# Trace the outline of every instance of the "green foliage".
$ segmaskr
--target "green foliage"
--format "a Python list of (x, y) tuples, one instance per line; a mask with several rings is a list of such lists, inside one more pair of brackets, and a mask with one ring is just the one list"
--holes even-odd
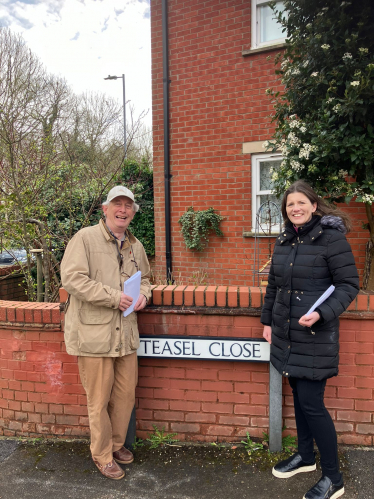
[(248, 432), (246, 432), (246, 440), (241, 441), (242, 445), (243, 443), (246, 451), (247, 451), (248, 455), (251, 455), (252, 452), (263, 449), (263, 444), (257, 442), (253, 442)]
[(135, 450), (144, 446), (144, 442), (141, 438), (135, 437), (135, 440), (131, 447), (132, 450)]
[(296, 446), (296, 442), (297, 438), (294, 436), (288, 435), (282, 438), (282, 449), (286, 452), (290, 454), (292, 454), (295, 450)]
[[(294, 452), (297, 447), (296, 440), (297, 442), (297, 437), (289, 435), (287, 435), (282, 438), (282, 450), (287, 453), (290, 454)], [(265, 432), (263, 432), (263, 441), (268, 444), (269, 444), (269, 434)], [(286, 426), (283, 426), (282, 431), (284, 431), (287, 429)]]
[[(130, 229), (143, 244), (148, 255), (153, 256), (155, 251), (154, 234), (153, 189), (153, 171), (146, 163), (140, 164), (135, 161), (126, 162), (119, 176), (109, 179), (105, 191), (101, 196), (102, 187), (96, 179), (88, 177), (84, 164), (70, 164), (63, 161), (59, 164), (50, 166), (47, 178), (38, 187), (38, 196), (24, 188), (22, 194), (22, 208), (24, 217), (28, 220), (35, 220), (39, 223), (26, 223), (26, 230), (21, 223), (11, 223), (10, 218), (15, 216), (21, 205), (11, 196), (3, 197), (0, 213), (0, 227), (6, 247), (15, 248), (26, 247), (24, 235), (26, 231), (31, 247), (40, 247), (39, 238), (43, 239), (45, 252), (43, 258), (50, 261), (51, 276), (52, 277), (48, 300), (53, 302), (57, 297), (57, 291), (60, 286), (59, 265), (68, 242), (78, 230), (87, 226), (97, 224), (102, 216), (101, 204), (105, 199), (106, 192), (116, 184), (123, 183), (134, 192), (136, 200), (140, 206), (140, 210), (133, 219)], [(24, 267), (28, 281), (28, 298), (33, 301), (36, 287), (36, 266)], [(101, 178), (101, 181), (105, 184), (105, 179)]]
[(70, 164), (64, 161), (57, 165), (52, 165), (46, 182), (41, 192), (41, 197), (33, 207), (34, 217), (45, 222), (48, 229), (49, 237), (48, 237), (50, 249), (54, 254), (58, 262), (61, 261), (67, 243), (77, 231), (84, 227), (98, 223), (101, 216), (100, 199), (97, 194), (98, 188), (94, 179), (87, 178), (84, 164)]
[(189, 207), (187, 211), (180, 218), (178, 222), (180, 223), (182, 227), (181, 231), (187, 248), (192, 250), (199, 251), (204, 250), (207, 245), (208, 239), (208, 234), (214, 231), (217, 236), (222, 236), (224, 235), (219, 226), (221, 221), (225, 218), (218, 214), (217, 214), (213, 208), (209, 208), (206, 210), (197, 211), (195, 212), (193, 207)]
[(276, 193), (280, 197), (288, 185), (301, 178), (309, 182), (318, 193), (331, 201), (348, 202), (355, 196), (357, 201), (371, 205), (374, 200), (374, 47), (374, 6), (371, 0), (363, 0), (359, 2), (335, 0), (285, 0), (284, 4), (287, 14), (278, 11), (278, 19), (287, 35), (285, 53), (276, 57), (277, 71), (284, 86), (284, 91), (267, 90), (275, 105), (276, 130), (272, 140), (268, 143), (268, 149), (282, 151), (284, 159), (279, 169), (272, 174)]
[(142, 243), (148, 256), (154, 256), (155, 252), (154, 208), (153, 171), (148, 162), (144, 160), (140, 162), (133, 160), (127, 160), (124, 166), (121, 174), (119, 178), (119, 182), (128, 187), (134, 194), (137, 203), (140, 207), (140, 211), (135, 216), (130, 226), (131, 231)]
[(171, 433), (169, 434), (165, 433), (165, 426), (164, 428), (163, 426), (161, 430), (158, 429), (156, 425), (152, 425), (154, 429), (154, 433), (150, 433), (148, 439), (146, 439), (151, 445), (150, 444), (150, 449), (158, 448), (158, 447), (163, 445), (166, 444), (170, 444), (179, 440), (177, 439), (172, 438), (178, 434), (176, 433)]

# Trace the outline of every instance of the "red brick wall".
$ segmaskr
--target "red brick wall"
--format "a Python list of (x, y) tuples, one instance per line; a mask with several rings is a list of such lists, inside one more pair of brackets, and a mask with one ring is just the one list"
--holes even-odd
[(6, 267), (0, 268), (0, 300), (27, 301), (27, 296), (25, 286), (23, 282), (24, 276), (22, 272), (20, 272), (20, 266), (14, 266), (12, 267)]
[[(252, 223), (251, 196), (251, 158), (249, 154), (242, 154), (242, 143), (269, 139), (273, 128), (269, 117), (274, 111), (265, 90), (277, 85), (274, 73), (274, 51), (243, 56), (242, 51), (250, 48), (251, 26), (250, 0), (169, 0), (170, 123), (172, 256), (174, 275), (185, 282), (199, 270), (207, 274), (206, 282), (224, 285), (247, 285), (253, 283), (253, 260), (254, 238), (243, 238), (243, 231), (250, 231)], [(164, 181), (162, 39), (161, 0), (153, 0), (151, 8), (153, 117), (156, 245), (156, 272), (165, 277)], [(197, 209), (215, 208), (225, 219), (222, 224), (224, 238), (211, 236), (208, 249), (201, 253), (186, 250), (177, 221), (190, 205)], [(348, 210), (354, 218), (355, 228), (350, 237), (360, 272), (364, 266), (365, 245), (369, 234), (360, 226), (366, 217), (361, 205), (353, 203)], [(267, 260), (269, 254), (267, 241), (262, 243), (263, 249), (260, 265)]]
[[(59, 305), (0, 301), (0, 435), (13, 436), (85, 436), (89, 435), (85, 393), (80, 383), (76, 358), (65, 353)], [(268, 431), (268, 401), (269, 397), (268, 368), (267, 363), (153, 359), (139, 359), (139, 385), (137, 391), (137, 412), (138, 436), (146, 438), (154, 425), (178, 433), (179, 440), (215, 441), (219, 440), (238, 441), (248, 432), (253, 436), (262, 436), (262, 431)], [(216, 337), (261, 337), (262, 331), (259, 315), (264, 290), (258, 288), (188, 287), (159, 286), (153, 290), (153, 304), (139, 315), (140, 332), (149, 335), (167, 334), (193, 336), (200, 335)], [(374, 338), (372, 333), (374, 325), (374, 296), (360, 294), (342, 317), (340, 375), (328, 381), (326, 392), (326, 402), (336, 425), (339, 441), (343, 443), (369, 445), (374, 444)], [(295, 433), (291, 392), (285, 380), (283, 394), (283, 415), (289, 433)]]
[(59, 304), (7, 302), (0, 301), (0, 433), (7, 436), (22, 435), (32, 436), (51, 435), (77, 436), (88, 435), (86, 411), (85, 405), (86, 401), (84, 391), (80, 383), (76, 359), (65, 352)]

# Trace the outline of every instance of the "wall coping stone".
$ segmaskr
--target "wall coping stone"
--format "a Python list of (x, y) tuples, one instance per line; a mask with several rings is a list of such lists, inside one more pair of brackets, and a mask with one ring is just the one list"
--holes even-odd
[[(152, 285), (152, 297), (148, 307), (141, 313), (167, 313), (194, 314), (259, 316), (263, 305), (266, 291), (266, 287), (213, 286), (168, 285)], [(23, 327), (28, 326), (45, 328), (60, 327), (63, 319), (63, 306), (59, 305), (67, 302), (68, 294), (62, 287), (60, 293), (60, 303), (49, 303), (0, 300), (0, 327)], [(341, 317), (345, 319), (374, 319), (374, 293), (361, 291)]]
[[(251, 286), (247, 287), (237, 286), (197, 286), (183, 285), (176, 286), (152, 285), (152, 300), (151, 304), (154, 306), (177, 306), (200, 307), (230, 308), (253, 309), (260, 309), (263, 305), (266, 291), (266, 287), (255, 287)], [(361, 291), (348, 308), (346, 314), (349, 312), (374, 312), (374, 293)]]
[(0, 300), (0, 301), (0, 326), (5, 327), (10, 326), (15, 327), (39, 327), (44, 328), (53, 326), (59, 328), (61, 327), (61, 320), (60, 303), (49, 303)]

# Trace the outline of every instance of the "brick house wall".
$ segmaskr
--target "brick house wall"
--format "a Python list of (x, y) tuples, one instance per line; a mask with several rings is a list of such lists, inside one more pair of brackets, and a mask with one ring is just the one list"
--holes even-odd
[[(63, 338), (63, 317), (58, 304), (30, 303), (0, 301), (0, 435), (11, 436), (84, 437), (89, 435), (85, 392), (80, 382), (76, 357), (66, 354)], [(247, 431), (255, 438), (268, 431), (269, 401), (269, 376), (268, 363), (144, 358), (139, 360), (139, 381), (137, 391), (137, 436), (147, 438), (154, 424), (171, 432), (177, 432), (179, 440), (196, 441), (240, 441)], [(153, 288), (153, 303), (138, 315), (141, 334), (252, 338), (261, 338), (262, 328), (259, 318), (265, 288), (229, 287), (158, 286)], [(374, 325), (374, 295), (360, 294), (342, 317), (340, 341), (341, 347), (339, 376), (328, 380), (325, 401), (335, 423), (340, 444), (374, 445), (374, 338), (372, 333)], [(288, 383), (283, 381), (283, 417), (288, 433), (295, 434), (292, 396)]]
[[(248, 150), (262, 152), (261, 143), (270, 138), (273, 128), (270, 119), (273, 109), (265, 89), (278, 86), (274, 72), (274, 57), (280, 49), (251, 52), (251, 2), (247, 0), (168, 0), (170, 103), (171, 213), (172, 257), (174, 276), (185, 282), (199, 271), (208, 275), (204, 282), (219, 285), (253, 285), (254, 253), (254, 238), (242, 235), (252, 230), (252, 215), (251, 154), (242, 152)], [(156, 274), (166, 277), (165, 251), (163, 116), (162, 32), (161, 0), (151, 0), (153, 119), (156, 249)], [(222, 224), (223, 238), (211, 236), (208, 248), (202, 254), (187, 250), (181, 235), (178, 219), (191, 206), (197, 209), (215, 208), (225, 219)], [(354, 221), (354, 229), (349, 237), (362, 279), (368, 233), (361, 224), (367, 220), (362, 204), (352, 203), (348, 209)], [(274, 240), (260, 239), (260, 267), (269, 258)]]

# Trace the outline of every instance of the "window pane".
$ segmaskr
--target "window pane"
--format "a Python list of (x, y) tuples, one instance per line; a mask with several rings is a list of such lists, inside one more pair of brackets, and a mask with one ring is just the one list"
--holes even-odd
[[(258, 215), (259, 231), (269, 232), (269, 230), (279, 231), (279, 225), (282, 220), (280, 209), (280, 200), (278, 200), (274, 194), (262, 194), (257, 196), (257, 210), (259, 210), (262, 204), (265, 203)], [(275, 160), (270, 159), (259, 161), (260, 191), (271, 191), (273, 188), (273, 183), (271, 178), (274, 170), (275, 170), (281, 165), (282, 158)], [(269, 205), (265, 202), (270, 201)]]
[(280, 165), (282, 160), (276, 160), (278, 161), (271, 160), (273, 161), (261, 161), (259, 166), (260, 168), (260, 191), (268, 190), (272, 190), (272, 186), (273, 187), (271, 178), (273, 173), (272, 170), (276, 170)]
[[(267, 5), (262, 5), (258, 7), (259, 21), (260, 40), (258, 41), (261, 43), (281, 38), (285, 38), (285, 33), (282, 32), (282, 27), (274, 18), (275, 14), (271, 8)], [(283, 7), (283, 2), (277, 2), (276, 5), (277, 10)]]

